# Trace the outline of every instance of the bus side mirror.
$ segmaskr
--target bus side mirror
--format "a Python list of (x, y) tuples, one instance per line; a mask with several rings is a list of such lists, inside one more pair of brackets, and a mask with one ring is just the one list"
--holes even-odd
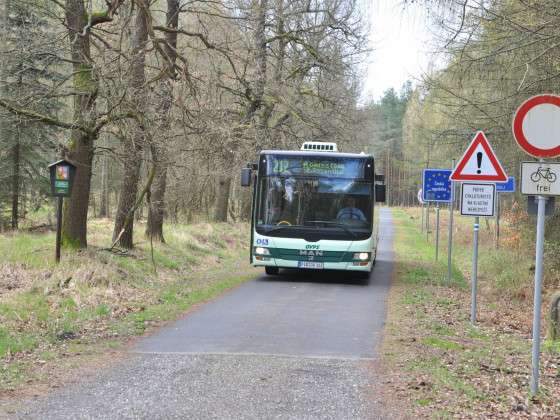
[(377, 202), (384, 203), (386, 200), (386, 186), (381, 184), (376, 184), (375, 187), (375, 201)]
[(250, 186), (251, 184), (252, 169), (250, 168), (243, 168), (241, 171), (241, 186), (246, 187)]

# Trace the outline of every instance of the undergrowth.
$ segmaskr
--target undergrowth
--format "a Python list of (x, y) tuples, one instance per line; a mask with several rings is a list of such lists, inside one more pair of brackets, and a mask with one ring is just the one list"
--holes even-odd
[(165, 233), (166, 244), (154, 244), (153, 261), (149, 241), (144, 238), (142, 223), (136, 226), (135, 238), (140, 238), (132, 252), (116, 253), (104, 249), (111, 243), (112, 221), (106, 220), (92, 220), (89, 224), (88, 250), (63, 250), (61, 264), (54, 264), (54, 236), (53, 232), (0, 234), (0, 395), (37, 381), (47, 381), (44, 365), (49, 365), (53, 370), (64, 359), (71, 358), (73, 354), (95, 353), (97, 348), (113, 346), (161, 322), (173, 319), (196, 303), (210, 298), (250, 277), (252, 270), (247, 263), (246, 252), (249, 228), (243, 224), (217, 224), (171, 225)]
[(525, 278), (530, 272), (530, 256), (522, 255), (510, 248), (494, 249), (492, 232), (481, 232), (479, 306), (476, 326), (470, 325), (470, 295), (469, 278), (471, 244), (469, 240), (472, 220), (459, 218), (456, 222), (453, 277), (451, 283), (446, 280), (446, 260), (443, 245), (440, 253), (445, 261), (435, 262), (433, 236), (427, 242), (425, 233), (420, 232), (418, 211), (394, 209), (396, 269), (395, 278), (389, 300), (389, 311), (382, 353), (388, 385), (386, 392), (396, 401), (409, 401), (410, 416), (434, 418), (554, 418), (560, 414), (560, 345), (544, 339), (541, 358), (541, 392), (534, 399), (529, 396), (529, 386), (531, 355), (531, 327), (532, 309), (521, 292), (530, 281)]

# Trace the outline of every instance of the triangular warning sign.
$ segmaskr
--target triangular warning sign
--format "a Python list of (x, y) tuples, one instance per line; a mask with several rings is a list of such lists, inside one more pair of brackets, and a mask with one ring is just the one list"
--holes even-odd
[(493, 182), (505, 182), (509, 179), (497, 158), (488, 140), (483, 132), (478, 131), (449, 178), (454, 181), (470, 181)]

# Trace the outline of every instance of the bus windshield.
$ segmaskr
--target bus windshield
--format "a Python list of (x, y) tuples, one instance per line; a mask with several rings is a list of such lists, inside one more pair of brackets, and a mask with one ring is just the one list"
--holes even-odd
[(372, 183), (363, 180), (323, 177), (281, 176), (267, 176), (260, 179), (259, 192), (259, 200), (256, 217), (256, 227), (259, 234), (281, 237), (295, 237), (321, 239), (356, 240), (366, 239), (371, 235), (373, 210)]

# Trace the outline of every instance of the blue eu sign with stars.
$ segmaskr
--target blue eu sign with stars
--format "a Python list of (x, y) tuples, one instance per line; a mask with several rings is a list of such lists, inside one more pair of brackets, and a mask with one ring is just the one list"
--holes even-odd
[(448, 203), (452, 201), (452, 191), (451, 182), (449, 178), (452, 172), (452, 169), (424, 169), (423, 174), (423, 200), (430, 202), (444, 202)]

